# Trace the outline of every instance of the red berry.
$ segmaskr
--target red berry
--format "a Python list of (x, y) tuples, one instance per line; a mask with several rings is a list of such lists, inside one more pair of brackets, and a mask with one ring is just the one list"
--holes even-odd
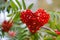
[(26, 10), (26, 11), (21, 12), (21, 18), (22, 22), (27, 23), (25, 22), (29, 21), (29, 19), (33, 16), (31, 11), (30, 10)]
[(50, 17), (49, 14), (48, 14), (42, 9), (37, 10), (34, 14), (31, 10), (28, 10), (21, 12), (21, 16), (19, 17), (21, 17), (21, 21), (26, 24), (31, 33), (36, 33), (40, 28), (42, 26), (47, 23)]
[(47, 23), (50, 17), (49, 13), (48, 15), (46, 11), (45, 13), (45, 10), (41, 9), (38, 9), (35, 13), (34, 15), (35, 15), (40, 23), (41, 27), (42, 26)]
[(16, 32), (10, 31), (8, 32), (9, 36), (14, 37), (16, 36)]
[(56, 34), (60, 35), (60, 32), (56, 32)]
[(60, 32), (57, 30), (55, 30), (55, 33), (58, 35), (60, 35)]
[(9, 23), (9, 21), (4, 21), (2, 24), (2, 31), (7, 32), (9, 31), (13, 24), (14, 23)]

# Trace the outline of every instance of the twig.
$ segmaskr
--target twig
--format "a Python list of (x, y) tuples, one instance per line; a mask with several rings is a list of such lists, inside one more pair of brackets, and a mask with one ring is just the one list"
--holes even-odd
[(42, 28), (49, 30), (53, 32), (54, 32), (51, 28), (44, 26)]

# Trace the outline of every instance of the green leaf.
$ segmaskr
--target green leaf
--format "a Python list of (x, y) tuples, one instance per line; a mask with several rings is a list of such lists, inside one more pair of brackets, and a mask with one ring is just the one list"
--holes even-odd
[(29, 5), (28, 8), (29, 9), (31, 9), (33, 7), (33, 3)]
[(22, 9), (22, 5), (20, 4), (18, 0), (16, 0), (17, 4), (19, 5), (20, 9)]
[(13, 14), (14, 16), (13, 12), (12, 14), (8, 14), (7, 17), (11, 17)]
[(13, 10), (18, 10), (18, 8), (16, 4), (11, 0), (10, 3), (11, 6)]
[(2, 31), (2, 37), (4, 37), (5, 33), (5, 32)]
[(58, 13), (54, 11), (50, 11), (49, 14), (50, 12), (50, 21), (49, 22), (50, 26), (52, 29), (56, 29), (55, 25), (57, 25), (59, 21), (59, 17)]
[(52, 37), (45, 37), (44, 40), (53, 40)]
[(56, 27), (59, 32), (60, 30), (60, 25), (58, 24), (57, 23)]
[(53, 32), (46, 30), (47, 33), (53, 36), (57, 36), (57, 34)]
[(60, 36), (59, 35), (56, 39), (56, 40), (60, 40)]
[(8, 14), (10, 12), (10, 8), (8, 8), (7, 10)]
[(38, 33), (33, 34), (31, 36), (31, 40), (39, 40), (39, 37)]
[(21, 34), (19, 38), (19, 40), (24, 38), (27, 34)]
[(24, 0), (22, 0), (22, 2), (24, 10), (26, 9), (26, 5)]
[(18, 35), (17, 34), (18, 38), (17, 36), (18, 39), (19, 40), (23, 40), (25, 38), (27, 38), (25, 37), (29, 34), (26, 33), (27, 31), (23, 29), (23, 30), (20, 31)]
[(17, 12), (15, 15), (14, 19), (12, 19), (16, 22), (19, 18), (20, 20), (20, 12)]
[(50, 28), (55, 29), (56, 29), (55, 24), (54, 22), (50, 21), (49, 22)]

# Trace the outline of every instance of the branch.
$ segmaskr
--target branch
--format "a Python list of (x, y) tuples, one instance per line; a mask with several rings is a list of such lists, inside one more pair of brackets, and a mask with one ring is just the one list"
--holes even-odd
[(41, 28), (49, 30), (53, 32), (54, 32), (51, 28), (44, 26), (41, 27)]

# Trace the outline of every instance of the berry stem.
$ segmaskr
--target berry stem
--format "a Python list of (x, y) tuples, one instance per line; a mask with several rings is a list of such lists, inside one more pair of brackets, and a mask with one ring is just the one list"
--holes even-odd
[(54, 32), (51, 28), (44, 26), (45, 27), (40, 27), (48, 30), (49, 30), (53, 32)]

